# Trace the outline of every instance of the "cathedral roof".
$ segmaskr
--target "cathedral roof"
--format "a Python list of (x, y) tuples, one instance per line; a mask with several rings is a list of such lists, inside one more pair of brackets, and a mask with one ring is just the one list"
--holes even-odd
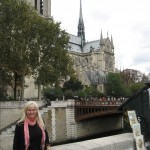
[(100, 70), (94, 71), (89, 70), (89, 71), (84, 72), (86, 73), (86, 75), (92, 84), (102, 84), (102, 83), (106, 82), (106, 76), (104, 72)]
[(86, 53), (92, 51), (90, 50), (94, 50), (94, 51), (100, 48), (99, 41), (100, 43), (100, 40), (96, 40), (94, 41), (86, 42), (83, 48), (83, 52)]
[[(72, 51), (82, 53), (81, 41), (81, 37), (76, 36), (71, 34), (68, 35), (70, 36), (69, 43), (70, 48), (71, 46), (70, 51)], [(94, 51), (100, 48), (100, 44), (99, 46), (100, 40), (96, 40), (94, 41), (86, 42), (84, 46), (83, 47), (83, 53), (87, 53), (91, 51), (91, 50), (95, 50)]]

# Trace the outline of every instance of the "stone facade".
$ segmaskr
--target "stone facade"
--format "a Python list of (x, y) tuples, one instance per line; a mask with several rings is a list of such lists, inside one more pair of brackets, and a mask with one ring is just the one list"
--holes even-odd
[[(32, 99), (34, 100), (38, 98), (38, 87), (39, 86), (35, 85), (35, 81), (33, 77), (31, 76), (27, 76), (25, 77), (25, 81), (24, 96), (24, 100)], [(20, 86), (17, 86), (16, 93), (16, 97), (19, 101), (21, 98), (21, 92), (22, 90)], [(13, 92), (14, 94), (13, 88), (9, 86), (7, 86), (6, 90), (8, 95), (13, 97)]]
[(50, 18), (51, 16), (51, 0), (26, 0), (27, 2), (37, 10), (37, 12), (46, 18)]
[(34, 81), (35, 82), (34, 78), (31, 76), (30, 77), (26, 77), (25, 80), (25, 84), (26, 88), (24, 90), (24, 97), (25, 101), (27, 99), (36, 99), (38, 96), (38, 87), (39, 86), (35, 85)]
[(74, 62), (74, 68), (76, 72), (78, 79), (85, 85), (94, 85), (99, 91), (103, 93), (104, 91), (104, 85), (106, 82), (106, 76), (108, 72), (115, 72), (115, 62), (114, 47), (112, 35), (110, 39), (107, 32), (107, 38), (103, 38), (102, 30), (101, 32), (100, 39), (92, 41), (86, 41), (85, 34), (85, 29), (82, 12), (82, 5), (81, 0), (80, 1), (80, 11), (77, 36), (70, 34), (70, 38), (69, 43), (70, 48), (68, 51)]
[[(85, 42), (83, 49), (79, 43), (77, 48), (76, 46), (80, 39), (80, 44), (81, 42), (81, 38), (79, 37), (75, 37), (74, 35), (74, 39), (73, 41), (71, 37), (70, 43), (71, 49), (72, 50), (68, 51), (74, 62), (74, 68), (76, 72), (78, 79), (85, 85), (95, 85), (100, 92), (104, 92), (104, 85), (106, 82), (106, 76), (108, 73), (109, 72), (115, 72), (115, 60), (113, 42), (107, 37), (105, 40), (101, 35), (101, 39), (99, 40), (94, 41), (90, 42)], [(73, 35), (70, 36), (73, 37)]]

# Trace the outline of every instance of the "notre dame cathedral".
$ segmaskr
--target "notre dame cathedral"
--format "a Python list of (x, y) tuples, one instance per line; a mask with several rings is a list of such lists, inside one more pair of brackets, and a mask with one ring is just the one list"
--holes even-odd
[(100, 39), (98, 40), (87, 42), (86, 43), (85, 34), (85, 30), (82, 12), (82, 7), (81, 0), (80, 1), (80, 11), (77, 36), (73, 35), (70, 34), (70, 38), (69, 43), (70, 47), (69, 53), (73, 59), (74, 63), (74, 67), (76, 71), (77, 77), (78, 75), (79, 80), (81, 80), (84, 85), (94, 85), (99, 91), (104, 92), (104, 84), (106, 81), (106, 74), (109, 72), (114, 72), (115, 70), (115, 65), (114, 48), (112, 36), (110, 40), (107, 34), (107, 38), (103, 38), (102, 32), (101, 30)]
[[(102, 30), (100, 34), (100, 39), (93, 41), (86, 42), (85, 32), (85, 28), (83, 18), (82, 9), (82, 5), (81, 0), (80, 1), (80, 10), (79, 8), (80, 13), (79, 18), (77, 35), (75, 35), (69, 34), (70, 38), (68, 45), (69, 44), (70, 49), (68, 49), (68, 52), (72, 58), (74, 62), (74, 68), (76, 72), (76, 74), (79, 80), (85, 85), (94, 85), (100, 92), (104, 92), (104, 85), (106, 82), (106, 76), (108, 72), (114, 72), (115, 70), (115, 65), (114, 48), (112, 36), (111, 37), (111, 38), (108, 37), (108, 33), (106, 38), (103, 38)], [(38, 13), (42, 15), (46, 18), (50, 18), (51, 16), (51, 0), (25, 0), (36, 9)], [(25, 97), (29, 98), (32, 94), (32, 97), (36, 97), (37, 89), (31, 89), (33, 83), (34, 83), (33, 79), (29, 78), (31, 79), (26, 79), (26, 84), (27, 82), (29, 88), (25, 89)], [(33, 95), (33, 90), (35, 94)], [(32, 91), (31, 95), (30, 91)]]

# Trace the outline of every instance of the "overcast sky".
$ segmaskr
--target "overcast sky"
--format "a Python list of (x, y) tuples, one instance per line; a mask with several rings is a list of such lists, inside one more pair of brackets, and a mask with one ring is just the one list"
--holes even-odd
[[(150, 71), (150, 0), (82, 0), (82, 9), (83, 17), (85, 28), (85, 35), (86, 41), (92, 41), (100, 39), (100, 35), (101, 29), (103, 34), (103, 38), (107, 38), (107, 31), (110, 38), (112, 34), (115, 49), (116, 68), (121, 69), (125, 69), (129, 68), (138, 70), (147, 75)], [(51, 8), (51, 13), (54, 19), (55, 20), (61, 22), (61, 28), (66, 30), (69, 34), (77, 35), (77, 27), (79, 18), (80, 0), (51, 0), (52, 5)]]

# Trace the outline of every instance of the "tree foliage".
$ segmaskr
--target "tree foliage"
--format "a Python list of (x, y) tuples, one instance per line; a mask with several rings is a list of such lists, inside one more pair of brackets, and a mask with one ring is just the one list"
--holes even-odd
[(108, 81), (107, 90), (107, 94), (111, 96), (121, 96), (128, 97), (133, 95), (139, 91), (137, 90), (139, 90), (144, 87), (143, 79), (141, 82), (137, 82), (130, 77), (128, 75), (126, 78), (125, 74), (119, 73), (109, 73), (107, 77)]
[(13, 0), (15, 1), (7, 0), (2, 0), (0, 8), (1, 15), (0, 18), (0, 45), (1, 55), (0, 59), (1, 61), (1, 65), (7, 68), (13, 72), (16, 72), (20, 74), (24, 71), (27, 73), (29, 69), (30, 63), (30, 54), (32, 51), (32, 46), (31, 46), (34, 39), (32, 34), (30, 33), (32, 24), (31, 23), (31, 22), (37, 14), (24, 2), (22, 1)]
[(69, 37), (67, 33), (63, 30), (60, 29), (60, 23), (56, 22), (51, 18), (48, 21), (44, 19), (43, 18), (42, 22), (37, 22), (36, 25), (38, 25), (38, 32), (39, 32), (37, 40), (38, 44), (36, 50), (38, 49), (39, 58), (39, 62), (35, 69), (34, 70), (34, 76), (36, 79), (38, 84), (48, 85), (50, 82), (51, 84), (53, 83), (59, 82), (60, 77), (61, 78), (65, 78), (68, 74), (72, 74), (73, 73), (72, 64), (73, 64), (67, 52), (68, 46)]
[(59, 22), (55, 22), (52, 17), (48, 20), (38, 15), (36, 11), (24, 1), (16, 0), (1, 0), (0, 11), (0, 49), (1, 53), (0, 58), (0, 68), (4, 68), (6, 70), (12, 75), (14, 76), (14, 81), (16, 76), (22, 76), (22, 89), (24, 89), (24, 77), (28, 75), (32, 75), (35, 79), (37, 84), (47, 85), (55, 82), (59, 82), (59, 79), (65, 77), (73, 72), (72, 63), (69, 56), (67, 52), (68, 46), (69, 37), (67, 33), (63, 30), (61, 30)]
[(116, 96), (116, 97), (120, 96), (124, 96), (126, 92), (125, 86), (123, 85), (123, 81), (121, 75), (118, 73), (109, 73), (107, 77), (107, 83), (108, 81), (107, 88), (107, 94), (110, 96)]
[(1, 1), (0, 10), (1, 13), (0, 18), (0, 49), (1, 53), (0, 58), (0, 68), (2, 68), (6, 71), (7, 70), (10, 75), (14, 77), (13, 81), (10, 82), (14, 84), (13, 86), (14, 88), (14, 98), (16, 98), (16, 92), (18, 77), (22, 76), (29, 73), (31, 68), (30, 63), (30, 55), (31, 51), (32, 35), (30, 34), (31, 26), (31, 21), (36, 15), (36, 14), (25, 2), (21, 1), (13, 0), (15, 1), (7, 0), (3, 0)]
[(145, 84), (141, 82), (136, 82), (138, 83), (134, 83), (130, 85), (131, 94), (134, 95), (136, 93), (145, 86)]
[(59, 87), (47, 87), (42, 90), (44, 91), (42, 91), (45, 98), (51, 100), (56, 100), (57, 99), (62, 100), (63, 98), (63, 93), (61, 88)]
[(78, 91), (83, 89), (84, 87), (81, 81), (80, 81), (76, 78), (70, 78), (70, 80), (66, 81), (63, 86), (63, 90), (65, 91), (66, 90)]

